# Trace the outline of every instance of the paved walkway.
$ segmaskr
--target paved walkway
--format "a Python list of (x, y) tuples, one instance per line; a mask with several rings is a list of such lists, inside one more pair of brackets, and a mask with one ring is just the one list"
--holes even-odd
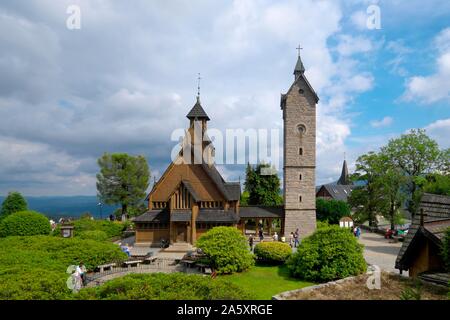
[(379, 266), (382, 270), (391, 272), (400, 273), (395, 267), (395, 261), (398, 253), (402, 245), (402, 242), (392, 242), (392, 240), (386, 239), (385, 240), (384, 236), (376, 233), (372, 233), (365, 230), (361, 230), (362, 232), (359, 242), (365, 246), (364, 252), (364, 256), (367, 262), (371, 264)]

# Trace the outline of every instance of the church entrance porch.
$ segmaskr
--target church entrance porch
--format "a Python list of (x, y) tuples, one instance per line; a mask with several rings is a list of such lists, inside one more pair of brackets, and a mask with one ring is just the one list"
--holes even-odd
[(177, 222), (173, 224), (174, 229), (173, 238), (172, 237), (173, 242), (188, 242), (188, 223), (186, 222)]

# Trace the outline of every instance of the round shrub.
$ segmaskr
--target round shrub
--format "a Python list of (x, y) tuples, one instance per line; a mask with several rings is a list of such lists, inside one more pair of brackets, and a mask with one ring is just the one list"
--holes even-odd
[(343, 278), (360, 274), (366, 271), (367, 266), (363, 256), (363, 246), (359, 244), (354, 236), (347, 229), (336, 226), (326, 228), (318, 229), (314, 234), (304, 239), (298, 248), (297, 252), (290, 257), (287, 262), (288, 267), (293, 276), (309, 281), (324, 282)]
[(88, 231), (102, 231), (106, 233), (109, 238), (121, 236), (126, 226), (126, 225), (122, 223), (117, 221), (101, 220), (92, 220), (88, 218), (80, 219), (73, 221), (74, 229), (74, 236), (78, 236), (81, 232)]
[(236, 285), (223, 279), (214, 279), (197, 275), (189, 275), (181, 273), (163, 274), (165, 273), (154, 273), (152, 274), (133, 274), (129, 275), (109, 281), (99, 287), (82, 289), (74, 298), (84, 300), (98, 299), (107, 300), (240, 300), (253, 298), (248, 293)]
[(258, 259), (267, 263), (280, 264), (284, 263), (289, 257), (291, 255), (292, 251), (291, 247), (288, 244), (280, 242), (262, 242), (255, 245), (254, 252)]
[(109, 238), (106, 232), (98, 230), (90, 230), (88, 231), (83, 231), (78, 234), (78, 237), (81, 239), (89, 239), (99, 241), (105, 241)]
[(12, 214), (3, 219), (0, 223), (0, 237), (15, 236), (48, 235), (51, 231), (51, 227), (48, 219), (43, 215), (37, 212), (33, 211), (20, 211)]
[(246, 238), (241, 233), (236, 227), (216, 227), (203, 234), (197, 241), (196, 246), (204, 252), (210, 260), (217, 273), (226, 274), (243, 271), (251, 267), (254, 263), (253, 255), (249, 252)]

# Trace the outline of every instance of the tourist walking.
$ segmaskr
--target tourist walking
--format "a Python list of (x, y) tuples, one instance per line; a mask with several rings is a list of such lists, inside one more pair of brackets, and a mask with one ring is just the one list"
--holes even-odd
[(361, 230), (359, 226), (357, 227), (356, 228), (355, 234), (358, 239), (359, 239), (361, 234)]
[(294, 243), (294, 234), (292, 231), (289, 236), (289, 244), (291, 248), (293, 247)]
[(86, 267), (85, 267), (83, 262), (80, 262), (78, 266), (76, 267), (75, 276), (78, 283), (76, 283), (76, 287), (79, 291), (78, 287), (83, 287), (86, 283)]
[(294, 247), (297, 248), (299, 244), (299, 229), (297, 228), (294, 234)]
[(250, 235), (248, 242), (249, 240), (249, 244), (251, 252), (253, 252), (253, 248), (254, 240), (253, 235)]
[(259, 237), (261, 243), (264, 239), (263, 230), (261, 229), (259, 229)]

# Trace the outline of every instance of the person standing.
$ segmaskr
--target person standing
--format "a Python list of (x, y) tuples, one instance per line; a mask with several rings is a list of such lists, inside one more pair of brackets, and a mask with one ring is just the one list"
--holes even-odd
[(253, 252), (253, 246), (254, 242), (253, 235), (250, 235), (249, 240), (249, 244), (251, 252)]
[(262, 229), (259, 229), (259, 236), (260, 242), (263, 242), (264, 238), (263, 231)]
[(78, 266), (76, 268), (75, 275), (78, 279), (77, 280), (79, 281), (80, 285), (80, 287), (84, 286), (86, 283), (86, 267), (85, 267), (83, 262), (80, 262)]
[(298, 247), (299, 243), (299, 229), (297, 228), (294, 234), (294, 247)]
[(294, 243), (294, 234), (292, 231), (289, 236), (289, 244), (291, 248), (293, 247)]
[(278, 236), (277, 232), (274, 232), (273, 239), (274, 241), (278, 241)]

